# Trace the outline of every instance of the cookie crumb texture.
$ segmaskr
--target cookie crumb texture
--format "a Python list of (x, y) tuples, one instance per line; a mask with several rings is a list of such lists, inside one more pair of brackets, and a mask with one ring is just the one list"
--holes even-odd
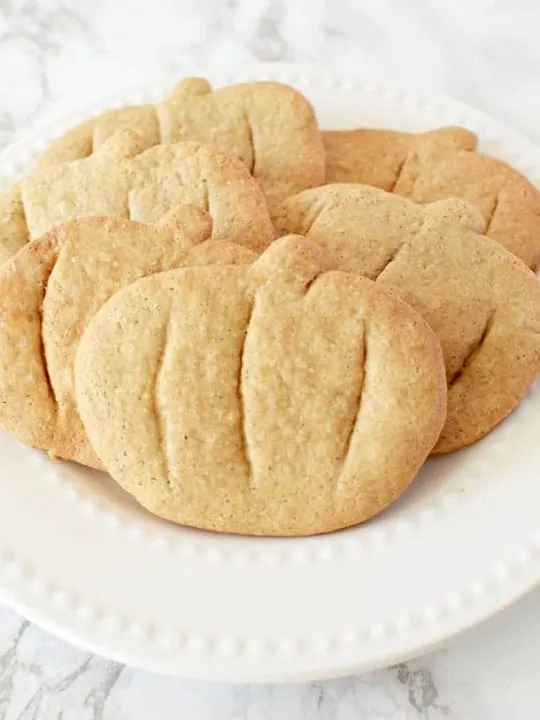
[(360, 523), (384, 509), (406, 489), (436, 442), (446, 414), (446, 384), (441, 350), (435, 335), (413, 309), (369, 280), (342, 272), (323, 272), (319, 248), (303, 238), (291, 236), (276, 241), (252, 266), (191, 268), (147, 277), (116, 294), (96, 315), (83, 337), (76, 358), (75, 378), (78, 409), (96, 452), (111, 475), (147, 509), (171, 521), (211, 530), (256, 535), (311, 535)]

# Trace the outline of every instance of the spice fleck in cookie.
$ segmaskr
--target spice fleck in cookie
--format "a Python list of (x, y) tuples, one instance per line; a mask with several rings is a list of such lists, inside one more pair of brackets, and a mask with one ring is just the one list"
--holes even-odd
[(211, 234), (211, 219), (196, 207), (186, 205), (169, 214), (159, 226), (153, 227), (125, 219), (109, 218), (90, 218), (77, 220), (58, 227), (42, 238), (28, 244), (0, 268), (0, 426), (24, 443), (47, 451), (52, 455), (100, 468), (100, 464), (88, 442), (77, 413), (73, 397), (73, 364), (78, 341), (89, 321), (105, 301), (120, 288), (148, 274), (182, 266), (189, 263), (221, 262), (225, 263), (250, 262), (256, 256), (246, 248), (224, 241), (206, 240)]
[(144, 144), (139, 135), (124, 129), (108, 140), (91, 157), (44, 168), (27, 176), (20, 184), (0, 195), (0, 261), (4, 261), (29, 240), (39, 237), (58, 224), (80, 217), (91, 216), (125, 217), (147, 223), (155, 223), (173, 207), (183, 203), (195, 204), (213, 217), (213, 238), (226, 237), (229, 241), (241, 243), (260, 253), (275, 236), (264, 195), (257, 183), (238, 159), (224, 155), (208, 146), (190, 142), (156, 146), (142, 152)]
[(162, 143), (175, 143), (181, 141), (195, 141), (211, 144), (222, 152), (240, 158), (259, 182), (272, 204), (292, 194), (324, 182), (325, 170), (324, 150), (313, 109), (307, 99), (291, 87), (276, 82), (263, 82), (233, 85), (213, 91), (208, 82), (201, 78), (186, 78), (178, 84), (162, 103), (111, 110), (95, 117), (65, 134), (51, 145), (39, 159), (38, 164), (42, 166), (89, 156), (118, 129), (132, 129), (138, 132), (145, 148)]
[(146, 508), (171, 521), (218, 531), (266, 535), (310, 535), (353, 525), (375, 515), (398, 497), (412, 480), (438, 437), (445, 415), (446, 386), (441, 351), (437, 338), (416, 312), (388, 291), (357, 275), (323, 271), (318, 247), (295, 235), (276, 241), (253, 265), (231, 268), (188, 268), (149, 277), (116, 294), (93, 319), (79, 346), (75, 369), (77, 406), (96, 452), (111, 475)]
[(463, 200), (446, 200), (424, 205), (417, 205), (403, 198), (367, 186), (339, 184), (306, 191), (286, 201), (274, 212), (274, 223), (281, 232), (300, 232), (325, 248), (328, 267), (357, 272), (390, 288), (419, 312), (439, 336), (445, 358), (448, 387), (448, 418), (434, 452), (448, 452), (473, 443), (487, 433), (518, 406), (540, 370), (540, 285), (536, 277), (523, 263), (497, 243), (482, 235), (483, 221), (478, 210)]

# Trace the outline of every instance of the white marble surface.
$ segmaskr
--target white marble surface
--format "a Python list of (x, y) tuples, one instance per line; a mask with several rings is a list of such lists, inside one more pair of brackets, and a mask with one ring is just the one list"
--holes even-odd
[[(0, 0), (0, 146), (8, 143), (47, 114), (55, 114), (124, 85), (167, 72), (183, 73), (213, 63), (246, 63), (257, 60), (312, 61), (353, 66), (357, 71), (446, 92), (500, 117), (540, 143), (540, 46), (536, 40), (540, 21), (540, 5), (530, 0), (377, 0), (151, 0)], [(415, 720), (420, 717), (429, 720), (518, 720), (536, 717), (539, 704), (540, 591), (435, 654), (397, 667), (364, 676), (325, 683), (275, 686), (224, 686), (156, 676), (94, 657), (49, 636), (8, 609), (0, 609), (0, 720), (288, 720)]]

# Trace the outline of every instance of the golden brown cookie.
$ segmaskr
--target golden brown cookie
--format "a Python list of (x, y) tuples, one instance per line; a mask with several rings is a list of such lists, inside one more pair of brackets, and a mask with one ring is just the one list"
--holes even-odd
[(78, 341), (92, 316), (110, 296), (125, 285), (149, 274), (189, 264), (250, 262), (255, 256), (249, 249), (224, 241), (206, 240), (211, 234), (211, 218), (194, 206), (185, 205), (169, 214), (159, 226), (153, 227), (126, 219), (97, 217), (76, 220), (58, 227), (43, 237), (26, 245), (0, 269), (0, 425), (24, 443), (47, 450), (51, 455), (74, 460), (95, 467), (101, 466), (87, 440), (73, 400), (73, 364)]
[(161, 143), (175, 143), (181, 141), (195, 141), (212, 144), (224, 153), (235, 155), (242, 160), (260, 183), (270, 202), (277, 202), (292, 194), (324, 182), (324, 151), (314, 112), (309, 102), (293, 88), (274, 82), (262, 82), (234, 85), (213, 91), (208, 82), (201, 78), (186, 78), (178, 84), (164, 102), (154, 105), (121, 108), (101, 114), (70, 131), (51, 144), (38, 160), (40, 166), (87, 157), (100, 147), (116, 130), (129, 128), (138, 131), (146, 148)]
[(171, 208), (183, 203), (194, 204), (211, 214), (213, 222), (213, 238), (223, 237), (261, 252), (275, 236), (264, 195), (256, 182), (239, 160), (197, 143), (181, 143), (157, 146), (142, 152), (142, 139), (131, 131), (122, 130), (105, 142), (97, 152), (85, 159), (46, 167), (27, 176), (19, 185), (0, 196), (0, 260), (4, 260), (31, 239), (39, 237), (58, 224), (80, 217), (91, 216), (106, 216), (123, 217), (154, 224)]
[(174, 522), (218, 531), (264, 535), (310, 535), (357, 524), (379, 512), (399, 496), (414, 477), (436, 441), (445, 416), (446, 385), (440, 346), (434, 334), (415, 312), (395, 296), (359, 275), (323, 271), (319, 248), (303, 238), (293, 236), (277, 240), (253, 265), (233, 268), (193, 268), (156, 275), (136, 283), (115, 295), (91, 322), (78, 348), (75, 373), (78, 408), (93, 446), (110, 474), (148, 510)]
[(499, 242), (533, 269), (537, 269), (540, 258), (540, 193), (527, 179), (503, 161), (481, 154), (433, 146), (417, 148), (407, 157), (393, 191), (398, 194), (420, 203), (430, 202), (450, 197), (462, 198), (474, 204), (481, 212), (485, 221), (483, 233)]
[(274, 213), (274, 223), (281, 232), (301, 232), (326, 249), (328, 267), (357, 272), (394, 290), (423, 316), (440, 338), (445, 359), (448, 388), (448, 418), (434, 452), (448, 452), (473, 443), (487, 433), (517, 406), (540, 371), (540, 285), (533, 272), (499, 244), (479, 234), (484, 224), (480, 215), (472, 205), (460, 200), (445, 200), (422, 206), (383, 191), (365, 186), (337, 184), (306, 191), (284, 202)]
[(371, 185), (403, 196), (420, 203), (430, 202), (455, 197), (469, 201), (479, 209), (484, 218), (483, 233), (496, 240), (535, 270), (540, 260), (540, 195), (535, 187), (518, 172), (502, 161), (475, 152), (476, 136), (462, 128), (441, 128), (426, 133), (412, 134), (385, 130), (365, 129), (345, 131), (324, 131), (323, 136), (327, 157), (327, 183), (340, 182)]
[(418, 133), (409, 133), (383, 129), (362, 129), (327, 131), (322, 133), (326, 155), (327, 183), (343, 182), (371, 185), (391, 192), (396, 184), (401, 168), (409, 154), (418, 148), (437, 146), (475, 150), (478, 138), (472, 133), (460, 127), (444, 127), (429, 131)]
[(18, 184), (13, 186), (4, 188), (0, 191), (0, 265), (17, 252), (23, 245), (29, 241), (29, 231), (26, 219), (19, 186)]

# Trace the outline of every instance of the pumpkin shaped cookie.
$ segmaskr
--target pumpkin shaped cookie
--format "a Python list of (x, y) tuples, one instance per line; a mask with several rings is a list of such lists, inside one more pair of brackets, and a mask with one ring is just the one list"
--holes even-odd
[(42, 238), (28, 244), (0, 268), (0, 426), (28, 445), (47, 450), (50, 454), (99, 468), (100, 464), (88, 442), (78, 415), (73, 397), (73, 364), (78, 341), (89, 321), (105, 301), (120, 288), (146, 275), (191, 263), (219, 262), (230, 263), (250, 261), (256, 256), (246, 248), (224, 241), (206, 240), (211, 234), (211, 219), (196, 207), (185, 205), (168, 215), (159, 226), (154, 227), (121, 218), (89, 218), (76, 220), (56, 228)]
[(444, 127), (422, 133), (410, 133), (384, 129), (372, 129), (368, 128), (345, 130), (322, 131), (322, 135), (326, 154), (326, 178), (328, 183), (351, 183), (371, 185), (392, 192), (397, 182), (402, 166), (411, 152), (424, 147), (438, 146), (474, 150), (478, 141), (474, 134), (460, 127)]
[(148, 277), (115, 294), (93, 319), (80, 342), (75, 369), (77, 404), (92, 446), (113, 478), (151, 512), (178, 523), (225, 532), (268, 535), (309, 535), (357, 524), (378, 513), (400, 495), (414, 477), (436, 441), (445, 417), (446, 386), (440, 346), (434, 334), (415, 312), (395, 296), (361, 276), (339, 272), (323, 272), (319, 248), (303, 238), (295, 236), (278, 239), (252, 266), (189, 268)]
[(480, 212), (463, 200), (446, 200), (425, 205), (417, 205), (403, 198), (368, 186), (342, 184), (326, 186), (307, 191), (285, 201), (274, 213), (274, 223), (281, 232), (302, 232), (325, 249), (328, 267), (357, 272), (391, 289), (418, 311), (437, 333), (443, 347), (448, 385), (448, 416), (435, 452), (448, 452), (470, 444), (482, 437), (518, 406), (540, 370), (540, 285), (533, 272), (499, 244), (480, 234), (483, 224)]
[(482, 232), (501, 244), (532, 268), (537, 268), (540, 260), (540, 193), (529, 181), (505, 162), (476, 152), (476, 136), (461, 128), (441, 128), (417, 134), (375, 129), (363, 129), (343, 131), (324, 131), (323, 136), (327, 160), (327, 183), (340, 182), (371, 185), (421, 203), (431, 202), (448, 198), (460, 198), (472, 203), (483, 215)]
[(211, 144), (224, 153), (235, 156), (242, 160), (261, 186), (271, 204), (307, 188), (316, 186), (324, 182), (325, 170), (324, 149), (313, 109), (310, 104), (299, 92), (288, 86), (273, 82), (260, 82), (234, 85), (214, 90), (205, 79), (195, 77), (182, 80), (164, 101), (155, 105), (125, 107), (103, 113), (74, 128), (54, 142), (38, 159), (39, 166), (74, 160), (89, 156), (119, 129), (132, 129), (138, 132), (145, 148), (159, 144), (183, 141), (194, 141)]
[(29, 174), (22, 182), (0, 195), (0, 263), (31, 239), (35, 239), (57, 225), (79, 217), (94, 216), (122, 217), (154, 224), (170, 209), (183, 203), (195, 204), (213, 217), (213, 238), (225, 237), (232, 242), (237, 242), (261, 252), (275, 236), (263, 192), (243, 164), (238, 160), (198, 143), (182, 143), (153, 147), (143, 152), (144, 141), (133, 131), (122, 130), (105, 142), (97, 152), (85, 159), (47, 167)]
[(518, 257), (530, 267), (536, 270), (540, 260), (540, 193), (528, 180), (505, 162), (482, 154), (432, 145), (428, 147), (418, 148), (409, 154), (401, 169), (393, 191), (416, 202), (423, 203), (454, 197), (465, 199), (479, 209), (484, 219), (483, 232)]

